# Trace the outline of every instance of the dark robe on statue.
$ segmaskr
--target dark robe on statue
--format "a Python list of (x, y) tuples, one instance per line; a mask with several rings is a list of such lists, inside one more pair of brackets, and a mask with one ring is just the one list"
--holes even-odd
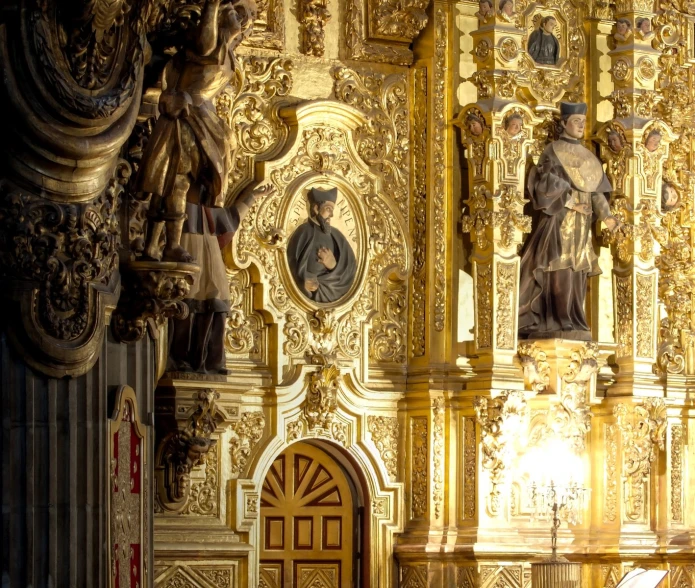
[(547, 146), (529, 177), (528, 184), (534, 216), (533, 231), (521, 250), (519, 332), (520, 338), (568, 338), (590, 340), (590, 334), (584, 311), (587, 277), (601, 273), (592, 241), (593, 220), (591, 215), (585, 215), (571, 209), (574, 205), (589, 204), (600, 221), (610, 216), (610, 209), (604, 194), (613, 190), (599, 160), (576, 140), (563, 137)]
[(229, 284), (221, 249), (229, 242), (239, 226), (239, 214), (235, 206), (227, 208), (210, 208), (188, 202), (186, 210), (187, 217), (181, 241), (182, 246), (193, 255), (201, 270), (185, 301), (190, 309), (187, 319), (170, 321), (170, 339), (169, 370), (196, 371), (208, 373), (225, 373), (224, 339), (226, 318), (230, 308)]
[(528, 53), (533, 58), (536, 63), (546, 65), (555, 65), (559, 62), (560, 48), (559, 42), (555, 36), (551, 33), (546, 33), (540, 28), (530, 34), (528, 45)]
[[(289, 265), (296, 283), (304, 295), (315, 302), (324, 303), (335, 302), (348, 292), (353, 282), (356, 270), (356, 263), (353, 250), (344, 235), (336, 227), (331, 227), (328, 233), (324, 232), (314, 220), (308, 219), (305, 223), (299, 226), (292, 235), (289, 242), (287, 252)], [(332, 251), (336, 260), (336, 265), (331, 271), (318, 261), (317, 251), (323, 247)], [(306, 280), (316, 280), (319, 288), (313, 292), (307, 291), (304, 286)]]

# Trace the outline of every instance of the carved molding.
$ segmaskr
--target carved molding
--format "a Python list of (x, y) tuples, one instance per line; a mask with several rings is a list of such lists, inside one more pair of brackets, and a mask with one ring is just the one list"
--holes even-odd
[(657, 457), (656, 449), (664, 450), (667, 425), (665, 404), (662, 398), (646, 398), (642, 404), (632, 405), (623, 403), (615, 405), (613, 413), (621, 433), (623, 452), (623, 482), (625, 489), (623, 499), (626, 521), (644, 521), (648, 516), (649, 477), (651, 472), (651, 464)]
[[(233, 80), (227, 88), (218, 96), (216, 104), (217, 114), (228, 124), (234, 138), (230, 147), (232, 163), (230, 165), (229, 184), (225, 203), (230, 204), (236, 199), (240, 192), (254, 180), (254, 162), (272, 159), (286, 143), (289, 133), (289, 128), (286, 121), (279, 114), (279, 110), (291, 92), (293, 82), (292, 78), (293, 62), (289, 59), (282, 57), (277, 58), (253, 56), (240, 56)], [(266, 0), (272, 3), (276, 0)]]
[(470, 520), (475, 518), (476, 510), (477, 465), (476, 419), (468, 417), (463, 419), (464, 436), (463, 437), (463, 464), (464, 478), (463, 483), (464, 487), (463, 494), (463, 517)]
[(619, 474), (617, 461), (618, 459), (618, 436), (619, 430), (616, 424), (604, 425), (604, 445), (606, 453), (605, 470), (604, 506), (603, 519), (604, 522), (615, 522), (617, 517)]
[(680, 424), (672, 424), (670, 428), (670, 491), (671, 489), (670, 503), (671, 521), (677, 523), (684, 523), (684, 502), (683, 497), (685, 485), (684, 458), (685, 426)]
[(427, 67), (417, 67), (414, 72), (413, 122), (411, 138), (412, 150), (413, 190), (412, 238), (413, 242), (413, 274), (411, 282), (411, 350), (413, 357), (422, 357), (426, 351), (426, 317), (427, 253), (427, 220), (428, 216), (427, 193), (427, 153), (428, 131), (428, 112)]
[(432, 410), (433, 414), (432, 425), (433, 429), (432, 442), (432, 497), (435, 519), (441, 518), (444, 499), (444, 468), (445, 450), (444, 446), (445, 426), (445, 403), (444, 398), (440, 397), (434, 399)]
[(380, 455), (386, 469), (392, 481), (397, 480), (398, 470), (399, 424), (397, 417), (389, 417), (368, 415), (367, 420), (367, 425), (373, 441)]
[(242, 413), (241, 418), (237, 421), (233, 422), (230, 428), (231, 432), (230, 446), (231, 466), (231, 472), (232, 476), (239, 476), (244, 470), (250, 455), (254, 448), (263, 436), (265, 425), (265, 418), (262, 411), (248, 412)]
[(500, 487), (504, 482), (506, 469), (510, 463), (512, 448), (510, 444), (510, 435), (514, 434), (511, 429), (510, 422), (524, 420), (527, 415), (527, 406), (524, 393), (519, 391), (502, 391), (497, 397), (493, 398), (476, 397), (474, 401), (477, 422), (481, 429), (481, 456), (483, 468), (489, 471), (491, 484), (488, 505), (488, 510), (492, 516), (499, 516), (501, 506), (501, 492)]
[(427, 417), (420, 416), (411, 418), (410, 442), (411, 470), (411, 518), (415, 519), (424, 517), (428, 510), (429, 499), (428, 492), (428, 450), (429, 446)]

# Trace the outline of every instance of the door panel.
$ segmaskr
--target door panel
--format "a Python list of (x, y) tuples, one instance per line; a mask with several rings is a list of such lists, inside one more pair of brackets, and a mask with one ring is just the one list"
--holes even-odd
[(346, 588), (353, 585), (353, 549), (355, 517), (353, 499), (348, 480), (339, 465), (328, 454), (310, 444), (298, 443), (291, 446), (274, 461), (263, 484), (261, 499), (261, 515), (260, 588)]

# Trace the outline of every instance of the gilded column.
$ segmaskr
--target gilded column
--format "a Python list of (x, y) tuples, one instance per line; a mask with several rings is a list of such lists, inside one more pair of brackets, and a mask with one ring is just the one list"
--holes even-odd
[(619, 369), (616, 385), (609, 390), (612, 395), (661, 395), (661, 387), (657, 384), (652, 367), (656, 360), (658, 323), (658, 273), (655, 261), (656, 234), (658, 230), (663, 165), (668, 156), (669, 145), (675, 137), (666, 123), (653, 119), (658, 98), (655, 92), (657, 77), (659, 52), (651, 46), (653, 34), (646, 31), (654, 16), (651, 2), (624, 1), (616, 3), (616, 23), (612, 37), (611, 72), (615, 89), (609, 97), (614, 107), (614, 120), (600, 128), (598, 135), (602, 157), (607, 163), (607, 169), (614, 188), (611, 208), (624, 224), (613, 236), (607, 236), (607, 241), (613, 243), (614, 263), (614, 291), (616, 358)]
[[(496, 390), (520, 387), (515, 359), (517, 344), (519, 261), (518, 251), (525, 233), (530, 232), (531, 220), (523, 214), (526, 159), (533, 141), (534, 127), (541, 121), (530, 108), (517, 100), (518, 76), (524, 57), (522, 46), (523, 31), (518, 25), (517, 15), (494, 10), (490, 13), (478, 11), (479, 28), (473, 32), (473, 56), (478, 69), (470, 79), (477, 86), (478, 102), (463, 107), (457, 118), (467, 163), (468, 186), (464, 188), (468, 196), (462, 222), (464, 233), (469, 233), (472, 244), (472, 264), (476, 321), (471, 356), (476, 378), (468, 387), (480, 390)], [(481, 3), (481, 11), (490, 4)]]

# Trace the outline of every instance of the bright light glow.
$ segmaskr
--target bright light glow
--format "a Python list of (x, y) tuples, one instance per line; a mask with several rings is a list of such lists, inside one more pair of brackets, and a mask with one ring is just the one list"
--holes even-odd
[(558, 440), (548, 440), (545, 444), (531, 449), (520, 459), (520, 472), (529, 482), (538, 486), (547, 486), (551, 484), (560, 487), (566, 487), (574, 484), (582, 486), (584, 479), (584, 465), (580, 457), (564, 443)]

